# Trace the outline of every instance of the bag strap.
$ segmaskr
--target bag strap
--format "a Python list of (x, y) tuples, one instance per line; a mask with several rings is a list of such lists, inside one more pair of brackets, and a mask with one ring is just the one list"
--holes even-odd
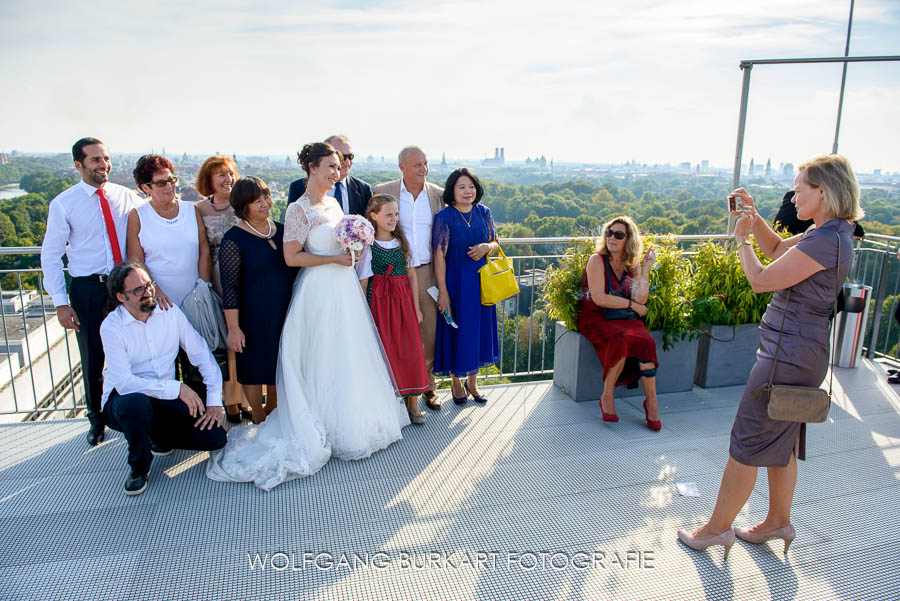
[[(772, 389), (784, 326), (792, 288), (789, 288), (783, 312), (783, 317), (772, 368), (767, 388)], [(833, 309), (833, 320), (837, 320), (837, 313), (838, 295), (841, 291), (841, 287), (842, 283), (838, 277), (841, 249), (841, 242), (839, 234), (835, 232), (838, 239), (837, 255), (835, 267), (836, 288), (835, 303)], [(832, 320), (831, 329), (832, 344), (830, 349), (828, 364), (830, 376), (829, 377), (829, 398), (831, 397), (833, 386), (833, 370), (831, 364), (831, 360), (834, 353), (836, 353), (836, 340), (834, 322)]]

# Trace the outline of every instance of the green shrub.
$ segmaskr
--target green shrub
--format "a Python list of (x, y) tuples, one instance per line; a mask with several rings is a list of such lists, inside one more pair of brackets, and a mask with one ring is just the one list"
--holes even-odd
[(578, 307), (581, 296), (582, 275), (595, 246), (593, 241), (587, 240), (577, 243), (566, 251), (565, 257), (561, 259), (558, 266), (549, 268), (546, 272), (542, 292), (542, 297), (546, 304), (549, 316), (554, 320), (562, 321), (568, 329), (578, 331)]
[[(699, 245), (693, 261), (693, 275), (688, 296), (692, 299), (694, 321), (696, 325), (704, 324), (717, 325), (738, 325), (759, 322), (773, 293), (756, 294), (752, 289), (741, 267), (737, 251), (731, 244), (724, 244), (720, 241), (710, 240)], [(755, 245), (756, 254), (764, 265), (770, 262)]]
[(648, 330), (661, 330), (663, 334), (663, 349), (668, 350), (673, 342), (686, 339), (693, 335), (692, 305), (689, 299), (690, 287), (693, 274), (692, 266), (686, 255), (679, 249), (676, 242), (670, 237), (660, 237), (648, 236), (644, 238), (644, 248), (654, 247), (657, 259), (649, 274), (649, 295), (647, 303), (648, 310), (646, 320)]

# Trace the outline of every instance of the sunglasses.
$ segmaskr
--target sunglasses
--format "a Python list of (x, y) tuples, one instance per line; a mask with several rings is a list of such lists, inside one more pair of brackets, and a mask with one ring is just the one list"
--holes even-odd
[(143, 296), (144, 293), (155, 288), (155, 282), (151, 280), (147, 283), (145, 285), (139, 286), (129, 290), (123, 290), (123, 293), (127, 295), (130, 294), (134, 296)]
[(353, 161), (355, 157), (356, 156), (352, 153), (342, 154), (344, 160), (349, 161)]
[(611, 229), (607, 229), (605, 233), (605, 237), (609, 238), (613, 237), (618, 240), (624, 240), (626, 237), (626, 233), (621, 231), (616, 231)]
[(153, 181), (150, 183), (157, 188), (162, 188), (169, 184), (175, 185), (178, 180), (177, 176), (172, 176), (166, 179)]

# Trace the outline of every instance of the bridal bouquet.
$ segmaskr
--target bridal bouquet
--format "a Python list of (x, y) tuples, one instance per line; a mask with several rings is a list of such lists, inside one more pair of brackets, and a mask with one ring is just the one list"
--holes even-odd
[(335, 231), (339, 242), (343, 248), (350, 251), (353, 258), (353, 264), (355, 265), (356, 252), (357, 254), (373, 243), (375, 231), (371, 223), (363, 217), (358, 215), (347, 215), (341, 219), (335, 227)]

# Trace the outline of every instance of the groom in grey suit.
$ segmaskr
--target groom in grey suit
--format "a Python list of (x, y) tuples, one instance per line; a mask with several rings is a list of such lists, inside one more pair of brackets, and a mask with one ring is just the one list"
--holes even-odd
[(425, 291), (436, 284), (432, 265), (431, 232), (434, 215), (444, 207), (442, 199), (443, 189), (426, 181), (428, 170), (428, 161), (425, 152), (417, 146), (408, 146), (400, 151), (398, 159), (402, 178), (375, 186), (374, 194), (385, 193), (398, 199), (400, 225), (409, 242), (415, 263), (420, 307), (423, 317), (420, 330), (429, 379), (429, 389), (423, 396), (427, 407), (433, 410), (439, 410), (441, 405), (436, 395), (433, 368), (437, 313), (435, 300)]

